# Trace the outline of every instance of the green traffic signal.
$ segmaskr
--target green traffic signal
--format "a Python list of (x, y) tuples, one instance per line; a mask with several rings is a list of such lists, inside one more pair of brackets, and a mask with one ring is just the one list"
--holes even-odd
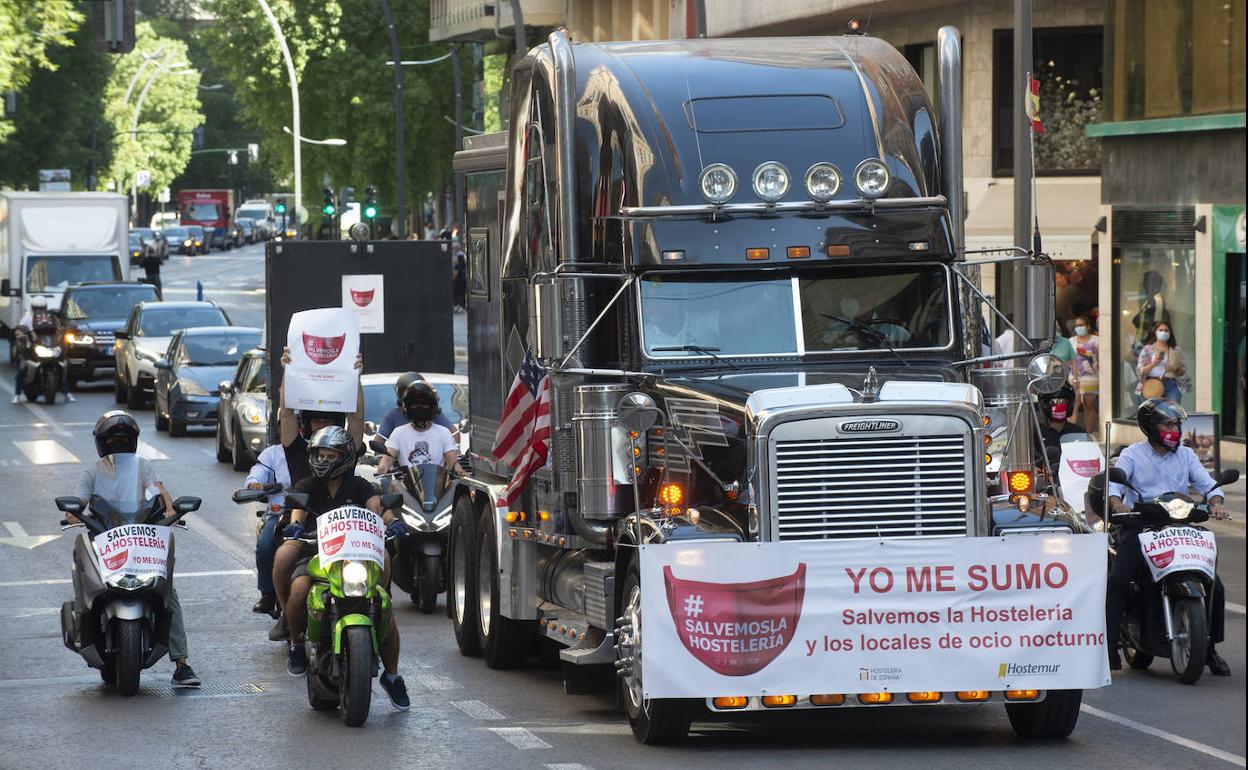
[(286, 207), (284, 203), (277, 203), (275, 206), (275, 213), (280, 214), (286, 214)]
[(335, 213), (335, 207), (331, 204), (326, 203), (322, 210), (324, 215), (329, 216), (333, 216)]
[(364, 217), (368, 219), (374, 219), (377, 215), (378, 211), (375, 205), (369, 205), (364, 208)]

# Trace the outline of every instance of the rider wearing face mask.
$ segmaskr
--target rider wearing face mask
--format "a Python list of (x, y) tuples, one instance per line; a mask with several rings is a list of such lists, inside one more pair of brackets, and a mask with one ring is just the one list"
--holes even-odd
[(395, 429), (386, 442), (387, 454), (382, 457), (379, 466), (379, 474), (388, 473), (395, 463), (405, 467), (426, 464), (442, 465), (455, 476), (461, 476), (465, 473), (458, 462), (458, 444), (447, 429), (436, 423), (435, 418), (440, 413), (437, 394), (427, 383), (417, 382), (410, 385), (403, 395), (402, 403), (408, 423)]
[[(1182, 406), (1170, 400), (1155, 398), (1143, 402), (1137, 411), (1137, 423), (1147, 439), (1124, 448), (1118, 458), (1117, 468), (1122, 470), (1134, 492), (1129, 492), (1123, 485), (1109, 483), (1109, 505), (1112, 512), (1130, 512), (1131, 506), (1123, 497), (1150, 499), (1171, 492), (1185, 492), (1192, 486), (1202, 495), (1207, 494), (1218, 484), (1202, 465), (1192, 449), (1181, 444), (1181, 424), (1188, 416)], [(1108, 580), (1106, 603), (1106, 629), (1110, 669), (1121, 669), (1118, 646), (1128, 582), (1138, 574), (1146, 574), (1137, 531), (1124, 524), (1117, 540), (1115, 557)], [(1213, 621), (1211, 625), (1208, 667), (1213, 674), (1223, 676), (1230, 675), (1229, 666), (1212, 645), (1222, 641), (1224, 632), (1225, 594), (1221, 579), (1216, 578), (1212, 597)], [(1223, 495), (1214, 495), (1208, 499), (1210, 512), (1218, 520), (1226, 518)]]
[(1073, 433), (1084, 433), (1083, 429), (1068, 420), (1072, 416), (1075, 393), (1069, 384), (1063, 384), (1061, 388), (1054, 392), (1041, 395), (1039, 402), (1041, 413), (1040, 438), (1044, 448), (1059, 447), (1062, 436)]

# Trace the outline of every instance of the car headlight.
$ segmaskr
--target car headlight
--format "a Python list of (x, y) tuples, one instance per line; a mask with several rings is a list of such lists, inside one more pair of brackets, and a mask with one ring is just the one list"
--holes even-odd
[(183, 245), (187, 247), (189, 247), (193, 245), (193, 241), (188, 239), (188, 240), (184, 241)]
[(882, 161), (875, 159), (868, 159), (861, 162), (855, 170), (855, 184), (860, 194), (867, 199), (876, 199), (881, 197), (887, 192), (891, 179), (888, 169)]
[(178, 386), (183, 395), (196, 396), (205, 396), (210, 395), (209, 391), (199, 384), (191, 380), (179, 379)]
[(823, 203), (831, 201), (839, 190), (841, 183), (841, 175), (838, 169), (831, 163), (822, 162), (812, 165), (807, 171), (805, 177), (805, 188), (813, 200)]
[(362, 562), (348, 561), (342, 565), (343, 594), (347, 597), (361, 597), (366, 596), (368, 588), (368, 569)]
[(708, 166), (703, 170), (700, 179), (700, 185), (703, 196), (710, 202), (716, 204), (722, 204), (729, 200), (735, 192), (736, 178), (735, 172), (726, 164), (716, 163)]
[(42, 358), (53, 358), (60, 355), (61, 351), (61, 346), (54, 346), (50, 347), (44, 345), (38, 344), (34, 346), (34, 351), (37, 357)]
[(240, 410), (241, 417), (248, 423), (254, 425), (262, 424), (265, 418), (263, 410), (256, 405), (251, 403), (244, 403)]
[(94, 344), (95, 340), (93, 336), (89, 334), (76, 334), (72, 332), (67, 332), (65, 335), (65, 342), (70, 345), (90, 345)]
[(780, 163), (773, 161), (766, 161), (758, 166), (753, 172), (752, 181), (754, 191), (759, 198), (768, 202), (775, 202), (781, 199), (788, 191), (790, 184), (790, 175), (788, 169)]

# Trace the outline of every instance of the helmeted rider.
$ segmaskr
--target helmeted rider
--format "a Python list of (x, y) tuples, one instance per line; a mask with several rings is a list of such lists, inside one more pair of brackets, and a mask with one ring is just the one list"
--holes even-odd
[[(417, 382), (425, 382), (424, 377), (417, 372), (411, 371), (402, 374), (395, 382), (396, 400), (396, 406), (387, 411), (378, 427), (377, 434), (384, 439), (388, 439), (394, 429), (410, 421), (406, 415), (403, 406), (403, 397), (408, 387)], [(453, 437), (458, 439), (458, 432), (452, 421), (439, 411), (434, 418), (434, 423), (442, 426), (451, 431)]]
[[(140, 429), (136, 420), (124, 410), (112, 410), (105, 413), (97, 420), (92, 433), (100, 460), (83, 471), (74, 494), (86, 502), (98, 494), (106, 499), (129, 480), (119, 478), (118, 474), (126, 471), (136, 474), (134, 481), (141, 485), (143, 494), (150, 500), (159, 494), (163, 499), (166, 513), (173, 513), (173, 498), (159, 480), (151, 461), (136, 454)], [(169, 594), (171, 617), (169, 633), (169, 657), (176, 665), (172, 680), (173, 686), (196, 687), (202, 683), (187, 662), (187, 643), (182, 611), (176, 589), (171, 586)]]
[[(1109, 483), (1109, 506), (1111, 512), (1129, 512), (1137, 497), (1148, 501), (1169, 492), (1185, 492), (1192, 486), (1202, 495), (1208, 494), (1217, 484), (1192, 449), (1181, 444), (1181, 427), (1188, 414), (1180, 404), (1161, 398), (1152, 398), (1143, 402), (1136, 411), (1137, 422), (1146, 439), (1126, 447), (1118, 457), (1116, 467), (1124, 472), (1133, 492), (1114, 482)], [(1124, 524), (1117, 539), (1117, 552), (1108, 578), (1106, 605), (1106, 626), (1109, 661), (1112, 671), (1121, 669), (1118, 647), (1128, 581), (1138, 574), (1144, 574), (1145, 563), (1138, 539), (1139, 531)], [(1224, 636), (1225, 591), (1220, 578), (1215, 578), (1212, 600), (1212, 620), (1207, 664), (1212, 674), (1224, 676), (1230, 675), (1229, 665), (1213, 648)], [(1218, 520), (1226, 518), (1223, 495), (1213, 495), (1208, 500), (1210, 512)]]
[[(33, 344), (26, 337), (31, 334), (55, 334), (59, 328), (55, 314), (49, 310), (46, 297), (36, 295), (31, 298), (29, 307), (16, 326), (13, 344), (22, 346)], [(20, 364), (16, 368), (14, 393), (12, 399), (13, 404), (20, 403), (25, 382), (25, 367)], [(68, 378), (63, 377), (61, 391), (67, 401), (72, 402), (76, 400), (68, 388)]]
[(1040, 439), (1044, 448), (1060, 447), (1061, 438), (1068, 434), (1084, 434), (1085, 430), (1075, 423), (1069, 421), (1073, 413), (1075, 394), (1074, 390), (1068, 383), (1064, 383), (1057, 391), (1041, 394), (1038, 400), (1041, 414)]
[[(306, 628), (306, 600), (313, 583), (307, 572), (308, 563), (317, 552), (316, 546), (300, 540), (306, 533), (315, 532), (317, 515), (348, 505), (364, 507), (382, 516), (388, 535), (401, 538), (411, 534), (405, 524), (390, 511), (382, 511), (379, 494), (371, 483), (354, 474), (357, 458), (357, 445), (349, 433), (341, 427), (331, 426), (317, 431), (308, 442), (308, 461), (312, 474), (294, 485), (293, 491), (308, 494), (308, 508), (291, 512), (291, 523), (282, 531), (286, 540), (279, 549), (279, 558), (289, 555), (296, 563), (286, 608), (290, 637), (288, 656), (288, 672), (295, 677), (306, 673), (307, 661), (302, 639)], [(381, 649), (385, 671), (379, 680), (396, 708), (405, 709), (410, 705), (404, 681), (397, 673), (400, 645), (398, 629), (392, 614)], [(389, 558), (387, 554), (380, 583), (385, 586), (389, 579)]]
[(405, 416), (409, 422), (396, 428), (386, 440), (386, 453), (379, 462), (379, 473), (384, 474), (389, 472), (396, 462), (402, 467), (412, 467), (427, 464), (441, 465), (456, 477), (465, 474), (458, 461), (458, 444), (449, 430), (435, 422), (440, 410), (436, 391), (424, 381), (418, 381), (409, 385), (403, 395), (402, 402)]

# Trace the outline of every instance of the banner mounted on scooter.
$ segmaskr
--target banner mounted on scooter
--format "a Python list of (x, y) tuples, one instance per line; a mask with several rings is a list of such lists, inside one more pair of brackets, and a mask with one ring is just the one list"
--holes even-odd
[(337, 561), (371, 561), (384, 566), (385, 540), (384, 524), (381, 517), (368, 509), (355, 506), (344, 506), (317, 516), (317, 534), (320, 565), (324, 568)]
[(341, 308), (321, 308), (294, 313), (290, 320), (287, 343), (292, 361), (285, 369), (284, 382), (286, 403), (291, 409), (342, 412), (355, 412), (359, 375), (354, 365), (359, 349), (359, 321), (354, 312)]
[(1144, 531), (1139, 534), (1139, 543), (1155, 583), (1172, 572), (1194, 570), (1202, 572), (1212, 581), (1215, 577), (1215, 568), (1217, 556), (1216, 538), (1213, 532), (1193, 527), (1171, 526), (1156, 532)]
[(108, 530), (96, 536), (93, 541), (100, 560), (102, 577), (106, 582), (120, 575), (168, 577), (168, 558), (171, 540), (171, 527), (146, 524), (127, 524)]

